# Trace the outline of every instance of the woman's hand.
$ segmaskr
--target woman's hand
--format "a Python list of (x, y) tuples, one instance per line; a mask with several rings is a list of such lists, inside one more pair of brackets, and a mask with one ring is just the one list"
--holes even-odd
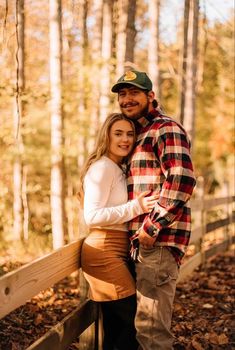
[(157, 199), (157, 195), (148, 196), (151, 191), (146, 191), (142, 193), (137, 197), (137, 198), (144, 212), (144, 213), (148, 213), (152, 210), (155, 205)]

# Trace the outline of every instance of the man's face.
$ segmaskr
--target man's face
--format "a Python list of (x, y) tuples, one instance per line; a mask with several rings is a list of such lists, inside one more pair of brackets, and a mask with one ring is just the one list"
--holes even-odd
[(136, 120), (143, 116), (146, 116), (148, 112), (152, 109), (152, 102), (154, 98), (154, 94), (153, 91), (148, 92), (148, 94), (147, 94), (142, 90), (134, 86), (130, 86), (132, 87), (127, 87), (121, 88), (118, 92), (118, 100), (121, 111), (125, 116), (133, 120)]

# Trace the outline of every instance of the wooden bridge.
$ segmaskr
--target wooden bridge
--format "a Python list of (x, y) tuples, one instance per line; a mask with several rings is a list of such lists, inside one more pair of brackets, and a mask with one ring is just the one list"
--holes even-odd
[[(7, 274), (0, 278), (0, 318), (2, 318), (20, 306), (43, 290), (51, 286), (80, 268), (79, 260), (82, 242), (82, 239), (69, 244), (14, 271)], [(204, 262), (213, 255), (218, 252), (227, 250), (233, 243), (232, 227), (235, 218), (233, 206), (235, 197), (231, 196), (216, 198), (205, 198), (202, 196), (191, 201), (191, 205), (193, 214), (193, 227), (189, 250), (191, 254), (182, 265), (179, 280), (185, 279), (195, 268)], [(85, 298), (77, 307), (60, 322), (34, 343), (27, 348), (27, 350), (58, 350), (67, 349), (74, 339), (81, 335), (79, 349), (92, 349), (96, 350), (100, 349), (99, 310), (97, 304)], [(88, 335), (84, 338), (84, 332)]]

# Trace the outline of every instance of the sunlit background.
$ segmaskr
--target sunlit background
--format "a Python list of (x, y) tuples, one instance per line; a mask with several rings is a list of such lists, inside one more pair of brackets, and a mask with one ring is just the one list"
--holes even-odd
[[(53, 245), (51, 206), (52, 183), (51, 178), (53, 163), (51, 156), (57, 153), (64, 185), (60, 188), (61, 202), (65, 209), (62, 235), (63, 242), (68, 242), (75, 239), (84, 233), (80, 209), (76, 195), (80, 170), (88, 153), (92, 149), (99, 125), (108, 113), (119, 110), (115, 95), (110, 92), (110, 88), (119, 75), (120, 66), (124, 70), (125, 57), (132, 58), (133, 66), (141, 70), (149, 71), (149, 48), (157, 39), (150, 34), (149, 26), (154, 17), (149, 14), (149, 1), (136, 1), (135, 15), (129, 28), (136, 28), (135, 39), (126, 42), (120, 36), (127, 33), (127, 25), (123, 22), (127, 13), (125, 9), (119, 9), (121, 1), (112, 1), (109, 10), (114, 13), (101, 13), (96, 1), (63, 0), (61, 9), (62, 21), (62, 49), (60, 62), (63, 72), (61, 83), (62, 98), (57, 108), (59, 120), (63, 121), (60, 132), (61, 143), (57, 143), (57, 149), (52, 148), (51, 141), (59, 135), (53, 134), (51, 102), (52, 98), (52, 78), (56, 73), (55, 64), (50, 65), (52, 43), (56, 43), (56, 38), (50, 35), (50, 21), (48, 0), (24, 0), (24, 25), (22, 30), (22, 19), (19, 15), (21, 10), (15, 6), (15, 0), (0, 3), (0, 156), (0, 228), (1, 248), (4, 256), (15, 254), (15, 246), (12, 242), (20, 241), (20, 249), (18, 244), (17, 254), (25, 254), (25, 246), (30, 258), (32, 254), (37, 256), (51, 250)], [(200, 2), (198, 26), (198, 49), (196, 63), (197, 72), (194, 115), (194, 132), (192, 152), (196, 176), (203, 180), (203, 189), (206, 196), (225, 195), (234, 191), (234, 1), (205, 0)], [(184, 1), (166, 0), (160, 2), (159, 19), (158, 63), (152, 64), (159, 73), (159, 82), (156, 92), (164, 112), (180, 120), (181, 111), (183, 46), (184, 38)], [(132, 56), (124, 54), (132, 50)], [(19, 7), (22, 1), (16, 1)], [(123, 11), (122, 17), (118, 11)]]

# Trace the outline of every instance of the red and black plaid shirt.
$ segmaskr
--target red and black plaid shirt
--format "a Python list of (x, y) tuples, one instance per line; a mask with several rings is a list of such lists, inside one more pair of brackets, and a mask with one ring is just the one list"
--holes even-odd
[(189, 200), (196, 182), (190, 155), (190, 143), (186, 133), (182, 126), (171, 118), (162, 114), (158, 110), (153, 110), (146, 117), (142, 117), (136, 122), (137, 130), (137, 142), (128, 167), (128, 187), (129, 199), (134, 199), (144, 191), (150, 190), (152, 194), (157, 194), (158, 198), (157, 203), (151, 213), (142, 215), (133, 219), (129, 224), (130, 235), (132, 243), (137, 242), (138, 232), (140, 228), (153, 237), (156, 237), (157, 244), (164, 246), (168, 246), (179, 265), (188, 245), (191, 231), (191, 216)]

